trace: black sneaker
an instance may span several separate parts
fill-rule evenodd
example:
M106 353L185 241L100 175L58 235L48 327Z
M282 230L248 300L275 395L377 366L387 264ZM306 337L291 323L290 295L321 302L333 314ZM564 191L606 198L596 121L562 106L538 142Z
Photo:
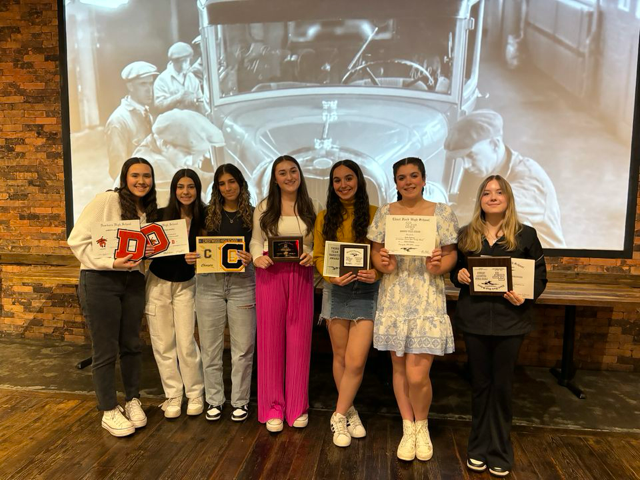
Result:
M476 472L481 472L485 471L487 467L485 462L475 459L468 457L467 458L467 462L466 464L469 469Z
M232 420L238 422L243 421L247 419L249 413L248 408L248 404L246 404L239 407L234 408L231 417Z
M222 410L222 405L217 406L209 405L208 405L206 413L206 420L213 421L219 420L221 418Z
M492 476L502 478L508 476L510 473L510 471L506 469L498 467L489 467L489 472Z

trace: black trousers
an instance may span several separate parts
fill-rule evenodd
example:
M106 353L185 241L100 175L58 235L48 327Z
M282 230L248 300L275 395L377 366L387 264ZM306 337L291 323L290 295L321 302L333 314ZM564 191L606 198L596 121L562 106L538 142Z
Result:
M115 271L81 270L79 286L79 297L85 319L89 328L92 340L92 374L99 410L112 410L118 405L115 382L115 366L119 353L121 374L127 401L139 397L139 389L141 366L140 328L145 304L145 277L138 271L131 272Z
M477 335L464 333L472 382L472 425L467 449L469 457L486 462L489 467L497 467L510 470L513 464L513 450L510 438L512 419L512 394L513 374L519 350L525 335L507 336L493 336Z

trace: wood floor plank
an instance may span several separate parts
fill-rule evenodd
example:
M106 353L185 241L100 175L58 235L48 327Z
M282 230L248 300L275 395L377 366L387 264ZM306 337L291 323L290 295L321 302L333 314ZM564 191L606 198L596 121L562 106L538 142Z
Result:
M618 477L612 474L591 449L583 437L567 436L561 435L559 437L563 445L573 453L574 457L578 460L579 468L585 469L590 473L591 477L600 480L617 480Z
M21 398L12 397L16 400L14 404L7 404L3 405L4 418L0 425L0 447L2 447L2 443L4 439L36 421L43 416L42 406L52 401L45 398L37 396L31 397L26 395ZM0 455L6 453L3 448L0 448Z
M86 401L84 407L85 413L71 425L57 441L44 448L31 458L29 463L18 469L12 478L82 478L99 459L111 446L95 440L102 436L102 428L100 424L100 413L95 410L95 401Z
M538 430L537 433L532 433L519 431L511 433L516 437L518 442L522 445L523 450L527 452L532 464L540 478L547 479L564 478L557 464L553 459L553 455L549 452L550 444L543 438L547 435L542 431Z
M616 454L618 460L626 465L634 472L636 476L640 474L640 440L630 439L626 439L615 437L607 440Z
M389 431L392 427L392 423L389 416L375 415L370 418L366 425L367 431L367 436L366 440L367 444L363 461L363 470L365 479L376 478L382 480L386 480L390 478L390 464L395 458L395 451L392 452L389 442Z
M278 434L270 433L264 427L258 430L258 434L246 459L236 477L236 479L241 480L245 479L249 480L262 478L262 473L270 455L274 452L274 447L278 440ZM285 452L276 452L275 454L285 455Z
M17 471L40 451L56 441L67 432L71 425L87 412L82 407L82 400L69 400L55 399L51 401L46 401L38 407L39 415L30 422L24 425L0 441L0 449L3 453L2 470Z
M563 444L560 432L554 432L553 434L545 435L543 438L548 441L548 448L547 452L552 451L554 452L553 459L558 465L563 477L561 477L573 480L596 480L587 470L580 468L579 461L572 452Z
M465 479L469 479L469 473L460 456L457 449L452 427L440 427L436 424L430 426L431 437L434 448L434 458L436 459L440 477L442 480Z
M605 466L609 472L617 478L626 478L632 480L640 480L640 468L636 470L631 466L625 455L618 455L623 452L614 449L610 441L606 438L590 436L585 436L584 441L591 450Z
M247 427L246 423L241 425L226 419L221 419L217 421L206 421L206 419L199 418L205 429L203 432L202 441L197 448L198 455L194 462L184 471L182 478L189 479L195 479L216 478L213 474L224 459L224 452L229 448L229 444L234 440L236 434Z
M288 476L289 480L306 480L312 476L318 461L321 452L323 441L323 436L327 434L326 430L311 428L307 427L304 432L297 449L291 460L291 467Z
M292 466L293 456L303 439L306 428L304 429L286 428L279 434L271 454L268 459L261 474L261 478L266 479L287 479Z
M516 480L537 480L543 477L538 472L528 453L521 444L520 438L516 432L512 432L511 437L514 453L514 466L512 470L512 477Z
M258 434L258 423L250 416L245 422L237 423L228 418L223 418L216 422L226 423L229 441L219 455L215 468L211 465L206 469L200 469L202 476L194 475L194 471L188 472L190 466L201 462L202 457L206 450L210 448L210 443L212 435L212 422L205 422L198 435L184 450L184 454L179 462L172 462L171 467L160 477L172 480L179 478L189 479L194 478L233 478L242 466ZM202 418L193 420L202 425Z
M339 474L344 456L342 451L333 444L332 434L326 427L321 429L322 445L317 464L313 478L319 480L328 479L335 480ZM328 419L327 423L323 422L324 425L328 425Z

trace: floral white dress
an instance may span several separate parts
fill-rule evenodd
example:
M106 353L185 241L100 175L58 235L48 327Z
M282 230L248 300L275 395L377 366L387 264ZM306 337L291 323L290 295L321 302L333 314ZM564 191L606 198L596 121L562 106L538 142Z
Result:
M397 267L393 273L383 275L379 289L377 309L374 322L373 345L378 350L393 351L400 357L405 353L443 355L454 351L454 339L451 323L446 310L444 279L442 275L432 275L427 271L425 257L397 256ZM434 215L437 219L437 245L444 246L457 243L458 221L452 209L447 204L437 203ZM368 238L373 242L384 243L386 216L390 213L388 204L378 210L368 230Z

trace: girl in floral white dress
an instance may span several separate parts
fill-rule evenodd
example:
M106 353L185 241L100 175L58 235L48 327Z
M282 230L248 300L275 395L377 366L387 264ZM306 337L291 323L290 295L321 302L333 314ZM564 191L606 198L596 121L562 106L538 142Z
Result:
M446 301L443 276L455 266L457 258L456 248L458 225L457 219L450 207L445 204L429 202L423 198L423 190L426 184L426 175L423 162L419 158L410 157L393 164L394 178L398 192L398 201L381 207L369 228L368 237L373 243L372 260L375 268L384 274L380 285L377 309L374 322L374 347L379 350L390 350L393 368L393 388L403 421L403 436L397 451L398 458L409 461L416 457L420 460L429 460L434 453L429 435L427 419L432 397L432 392L429 372L435 355L443 355L454 351L454 342L451 324L446 311ZM416 215L435 216L437 220L436 247L430 257L397 256L391 254L384 248L386 215Z

